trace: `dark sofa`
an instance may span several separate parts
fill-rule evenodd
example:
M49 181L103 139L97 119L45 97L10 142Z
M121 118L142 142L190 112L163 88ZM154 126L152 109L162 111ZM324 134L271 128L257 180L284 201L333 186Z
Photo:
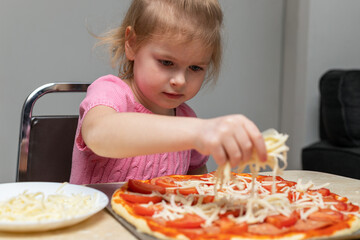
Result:
M303 148L302 151L302 169L325 172L353 178L360 179L360 70L330 70L321 77L319 86L320 90L320 120L319 125L320 137L319 141Z

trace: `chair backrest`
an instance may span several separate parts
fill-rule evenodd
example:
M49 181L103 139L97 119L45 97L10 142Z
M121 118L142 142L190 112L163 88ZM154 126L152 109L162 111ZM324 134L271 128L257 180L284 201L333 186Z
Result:
M38 88L31 93L26 100L23 106L21 116L20 132L16 181L41 181L62 182L69 181L71 167L72 153L76 128L78 120L78 116L74 115L33 116L32 115L33 108L36 101L45 94L59 92L85 92L90 84L83 83L63 82L61 83L52 83L46 84Z

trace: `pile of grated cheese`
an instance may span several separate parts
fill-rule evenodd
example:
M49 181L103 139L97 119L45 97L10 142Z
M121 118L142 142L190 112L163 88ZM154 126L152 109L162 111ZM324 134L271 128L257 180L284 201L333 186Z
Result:
M36 221L57 220L70 219L80 215L88 213L93 210L98 198L97 194L91 195L85 195L81 193L69 195L65 195L61 190L64 185L64 183L55 193L47 196L42 192L37 192L31 193L26 190L22 193L6 201L0 202L0 221L7 222L27 222Z

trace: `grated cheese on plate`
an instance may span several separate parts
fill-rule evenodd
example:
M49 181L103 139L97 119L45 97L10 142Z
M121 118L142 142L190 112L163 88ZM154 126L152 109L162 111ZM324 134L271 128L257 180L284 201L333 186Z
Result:
M0 221L5 222L26 222L37 221L56 220L69 219L93 211L98 197L96 192L92 195L85 195L80 193L69 195L64 194L61 189L63 188L66 183L63 183L55 193L47 196L42 192L29 192L26 190L22 193L5 201L0 202Z

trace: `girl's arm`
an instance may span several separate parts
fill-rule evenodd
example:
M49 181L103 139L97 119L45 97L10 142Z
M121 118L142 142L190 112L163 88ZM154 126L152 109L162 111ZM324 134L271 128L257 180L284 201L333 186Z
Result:
M87 146L98 155L107 157L120 158L166 152L173 152L191 149L195 149L203 155L213 155L215 162L219 165L223 165L226 161L230 161L232 167L238 166L241 161L247 161L255 150L262 161L266 161L266 150L264 141L262 136L255 124L242 115L230 115L222 117L210 119L203 119L187 117L174 117L151 114L135 113L117 113L114 109L104 106L98 106L91 109L85 116L81 130L82 136Z
M92 151L101 156L117 158L121 158L165 152L172 152L185 150L194 148L196 136L196 129L201 125L202 119L183 117L174 117L151 114L135 113L130 112L118 113L112 108L104 106L98 106L91 109L84 118L81 132L85 143Z

